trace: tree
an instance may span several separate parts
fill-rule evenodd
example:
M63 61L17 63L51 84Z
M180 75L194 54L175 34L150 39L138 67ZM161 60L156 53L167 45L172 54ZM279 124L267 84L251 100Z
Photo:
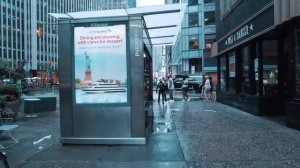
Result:
M4 60L5 59L0 59L0 76L1 78L5 78L9 76L9 73L11 70L8 65L9 65L8 61Z
M9 65L10 63L6 60L0 58L0 78L12 78L16 79L19 78L23 78L23 75L24 71L22 66L17 67L16 69L12 69Z

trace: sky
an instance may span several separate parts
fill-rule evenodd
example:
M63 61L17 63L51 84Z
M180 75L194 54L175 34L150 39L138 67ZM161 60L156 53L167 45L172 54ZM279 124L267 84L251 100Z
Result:
M165 4L165 0L137 0L136 3L137 7L146 6L161 5Z

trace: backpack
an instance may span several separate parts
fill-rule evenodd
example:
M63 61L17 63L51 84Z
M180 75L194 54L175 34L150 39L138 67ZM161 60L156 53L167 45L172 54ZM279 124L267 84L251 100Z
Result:
M159 90L163 90L164 88L164 86L162 82L159 82L157 88L158 86Z

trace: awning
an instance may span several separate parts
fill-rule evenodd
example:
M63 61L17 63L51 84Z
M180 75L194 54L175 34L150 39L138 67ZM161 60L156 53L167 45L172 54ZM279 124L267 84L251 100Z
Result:
M152 45L174 45L178 36L181 27L181 23L185 12L186 4L168 4L166 5L152 6L144 7L123 9L105 10L93 11L77 12L73 12L64 14L58 13L48 13L52 16L56 18L61 20L68 19L83 19L93 18L116 17L129 16L136 15L140 15L144 18L147 30L149 34Z

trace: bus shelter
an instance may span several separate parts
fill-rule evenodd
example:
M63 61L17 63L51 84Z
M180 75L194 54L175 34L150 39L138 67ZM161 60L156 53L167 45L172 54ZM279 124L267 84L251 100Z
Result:
M175 44L186 5L184 4L174 4L168 5L136 8L66 13L67 14L51 13L49 14L58 19L59 54L60 94L60 108L61 136L60 140L62 144L146 144L146 140L151 131L152 121L152 113L151 103L153 98L152 93L152 47L156 45L170 45Z

